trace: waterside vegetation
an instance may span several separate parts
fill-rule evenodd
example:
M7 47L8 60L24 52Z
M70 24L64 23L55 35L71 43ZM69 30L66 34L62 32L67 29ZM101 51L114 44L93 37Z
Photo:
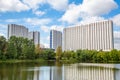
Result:
M49 49L44 49L46 50L41 49L39 45L35 46L32 40L30 40L26 38L12 36L9 40L6 40L5 37L1 36L0 37L0 62L23 62L28 61L26 62L35 61L51 61L49 60L64 62L93 62L103 63L116 62L120 62L120 51L115 49L114 49L110 51L105 51L99 50L101 51L91 50L84 50L70 51L66 51L62 52L62 48L60 46L56 49L55 53L53 50Z

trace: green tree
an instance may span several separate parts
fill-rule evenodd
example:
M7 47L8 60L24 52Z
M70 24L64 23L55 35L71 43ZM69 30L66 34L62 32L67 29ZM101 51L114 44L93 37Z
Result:
M75 58L79 61L81 61L82 50L77 50L76 53Z
M23 47L22 49L25 39L26 38L20 37L16 37L16 42L15 40L17 52L17 58L20 58L21 56L24 57L24 53L23 55L22 52Z
M57 50L56 51L56 60L60 60L62 52L62 50L61 46L58 46Z
M107 50L105 53L104 51L103 58L103 62L106 62L104 63L109 62L110 58L109 53Z
M0 50L2 54L3 52L3 55L6 51L7 44L6 39L5 37L1 36L0 37Z
M87 53L86 52L88 51L84 50L77 50L76 53L77 53L76 56L78 61L83 62L87 60Z
M17 51L16 46L14 42L15 41L9 40L7 50L6 55L8 60L9 59L16 59L17 55Z
M64 51L61 56L63 60L69 60L75 57L74 52L72 51Z
M99 51L97 54L96 58L97 62L103 62L104 58L104 54L106 54L102 51Z
M40 57L46 60L48 60L55 59L55 55L54 51L50 49L46 49L45 51L44 49L40 55L42 56Z
M24 42L22 46L23 46L22 51L22 52L26 57L28 59L35 59L35 46L32 40L28 40L27 38L23 40L25 41Z
M22 52L20 56L19 55L19 59L26 59L27 57L28 52L28 48L27 44L22 44Z
M0 59L2 59L3 55L2 51L0 49Z
M6 53L7 58L12 59L14 58L15 60L15 58L20 59L34 59L35 57L35 48L34 44L32 40L28 40L27 38L19 37L12 36L12 38L11 36L9 40L8 41L7 54Z
M116 49L112 49L114 50L111 50L109 54L110 56L111 61L119 61L119 54L117 50Z
M41 53L41 49L39 44L38 43L35 47L35 52L36 54L40 54Z

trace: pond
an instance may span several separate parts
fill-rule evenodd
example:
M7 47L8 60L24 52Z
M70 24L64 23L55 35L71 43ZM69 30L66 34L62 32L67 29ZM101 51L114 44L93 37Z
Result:
M68 64L63 64L56 62L45 62L43 63L0 63L0 80L120 80L120 64L106 64L90 63L84 63Z

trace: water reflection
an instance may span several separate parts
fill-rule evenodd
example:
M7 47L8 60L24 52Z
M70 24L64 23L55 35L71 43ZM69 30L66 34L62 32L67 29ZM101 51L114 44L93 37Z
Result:
M84 63L74 64L64 65L66 64L52 63L52 66L51 64L50 66L51 62L50 64L48 63L44 64L38 63L21 63L17 64L0 64L0 80L119 80L120 78L120 64L86 64Z
M120 70L118 69L116 69L115 65L105 64L99 64L101 65L97 64L99 65L94 64L96 65L89 64L91 65L86 64L82 65L84 64L75 64L73 65L65 66L65 71L63 72L67 75L65 75L65 80L119 80L120 78Z

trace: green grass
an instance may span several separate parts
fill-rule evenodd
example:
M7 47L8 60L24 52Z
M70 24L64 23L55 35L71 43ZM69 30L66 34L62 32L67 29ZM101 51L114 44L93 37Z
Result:
M0 60L0 63L16 63L29 62L42 62L47 61L42 59L29 60L20 60L16 59L12 59L10 60Z

